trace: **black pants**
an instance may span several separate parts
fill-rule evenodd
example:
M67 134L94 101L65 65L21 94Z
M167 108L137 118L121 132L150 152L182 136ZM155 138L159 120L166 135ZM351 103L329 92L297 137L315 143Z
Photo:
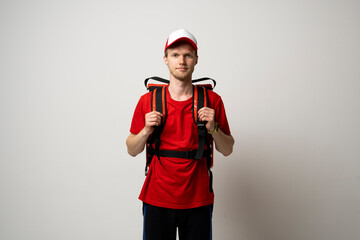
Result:
M213 205L189 209L172 209L157 207L144 203L144 207L143 211L144 215L144 231L143 240L176 240L176 230L178 227L179 237L180 240L212 240L212 213Z

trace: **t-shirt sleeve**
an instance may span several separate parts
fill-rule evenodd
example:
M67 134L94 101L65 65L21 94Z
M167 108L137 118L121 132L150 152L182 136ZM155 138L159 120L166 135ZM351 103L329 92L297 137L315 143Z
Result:
M225 134L230 135L231 133L227 118L225 108L222 100L220 96L215 103L215 121L218 122L219 126L219 127Z
M138 102L134 112L131 124L130 131L131 133L136 134L137 134L144 128L145 124L145 114L151 110L146 109L149 105L150 107L150 103L147 104L147 96L146 94L142 96Z

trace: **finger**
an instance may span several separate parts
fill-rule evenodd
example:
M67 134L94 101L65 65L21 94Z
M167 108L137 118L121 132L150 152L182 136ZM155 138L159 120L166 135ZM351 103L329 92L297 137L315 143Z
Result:
M161 118L157 117L148 117L146 120L147 122L152 123L157 123L157 124L161 123Z
M149 118L154 118L161 119L162 115L161 113L153 111L154 112L150 112L146 114L146 117Z
M214 115L214 111L210 109L208 110L209 109L204 109L204 110L200 112L201 111L198 112L199 116L208 116L206 117L210 116L213 116Z
M198 111L203 111L207 109L211 109L208 107L203 107Z
M214 114L206 114L202 115L201 117L199 117L201 121L214 122L215 119Z
M151 113L161 117L163 116L163 114L157 111L152 111Z
M146 118L150 120L161 120L161 116L155 115L148 115Z
M161 123L161 116L158 114L150 113L146 115L146 120L145 118L146 123L152 126L159 126Z

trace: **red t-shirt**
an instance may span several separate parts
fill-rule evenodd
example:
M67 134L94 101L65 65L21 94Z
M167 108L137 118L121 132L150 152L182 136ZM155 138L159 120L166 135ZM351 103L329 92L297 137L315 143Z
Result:
M209 178L205 157L201 160L194 160L175 158L161 157L161 164L155 155L152 161L140 195L139 199L146 203L156 206L177 209L185 209L198 207L213 204L214 200L214 194L209 192ZM165 125L160 138L160 150L171 150L184 151L197 149L198 145L198 130L193 120L192 105L192 98L184 101L174 101L167 90L167 109L168 113ZM133 117L130 132L137 135L145 127L145 114L151 111L151 93L147 93L141 97L136 107ZM230 131L223 103L220 96L212 91L208 91L209 101L209 106L215 110L216 115L215 119L219 124L219 128L226 134L230 134Z

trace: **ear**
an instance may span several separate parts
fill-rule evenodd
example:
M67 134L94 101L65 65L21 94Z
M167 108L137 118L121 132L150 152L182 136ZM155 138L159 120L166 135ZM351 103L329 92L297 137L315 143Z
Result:
M163 56L164 62L167 66L168 64L168 59L165 55Z

